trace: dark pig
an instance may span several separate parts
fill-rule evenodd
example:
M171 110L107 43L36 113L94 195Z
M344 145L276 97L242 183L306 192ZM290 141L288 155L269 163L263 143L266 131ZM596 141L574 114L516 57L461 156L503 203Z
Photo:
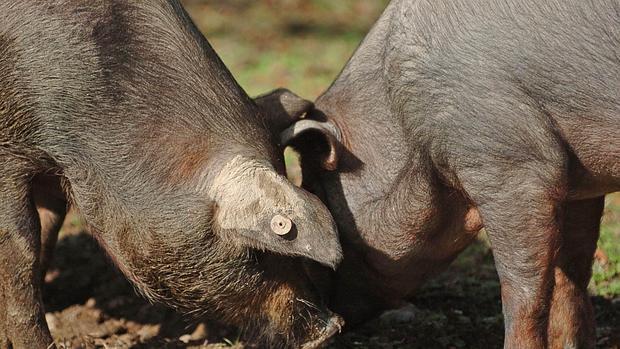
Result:
M353 324L412 295L421 283L445 268L485 227L491 242L501 283L505 329L505 348L593 348L595 344L594 316L587 291L605 194L620 190L620 2L616 0L587 1L491 0L393 0L331 87L319 98L309 115L283 133L283 140L301 151L305 186L322 195L339 226L345 259L338 271L337 286L332 305Z
M41 301L41 278L69 202L82 212L94 235L120 268L146 297L197 316L208 314L244 328L272 347L315 347L339 329L342 321L322 304L322 293L317 289L324 266L334 268L342 257L334 222L321 200L290 184L283 175L283 160L276 140L284 126L273 121L294 117L302 109L275 97L279 106L274 112L291 112L290 116L265 115L242 90L177 1L6 1L0 2L0 250L0 348L48 348L53 346Z

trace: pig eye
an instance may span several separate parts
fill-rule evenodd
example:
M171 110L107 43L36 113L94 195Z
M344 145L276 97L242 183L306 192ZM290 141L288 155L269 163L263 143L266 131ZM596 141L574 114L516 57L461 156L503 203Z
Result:
M293 222L288 218L281 215L275 215L272 219L270 224L272 231L276 234L280 236L284 236L290 233L293 228Z

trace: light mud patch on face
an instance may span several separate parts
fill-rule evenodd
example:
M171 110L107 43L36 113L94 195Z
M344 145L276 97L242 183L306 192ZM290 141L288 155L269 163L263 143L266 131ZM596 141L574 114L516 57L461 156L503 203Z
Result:
M258 160L244 157L238 155L225 165L220 172L214 179L208 189L208 194L220 207L218 224L221 229L255 229L259 224L259 220L266 218L272 219L274 217L261 217L257 215L243 216L235 212L235 209L249 209L257 214L270 212L275 208L286 217L299 216L303 214L301 208L304 202L294 190L288 180L278 175L272 167ZM226 209L234 211L232 212L222 211Z
M278 174L270 164L256 159L237 155L224 165L220 171L211 178L205 177L198 189L205 193L216 203L217 207L214 218L214 229L220 237L250 247L286 255L304 256L334 268L341 259L342 255L335 224L327 208L314 196L296 187L284 177ZM274 218L281 221L290 221L291 227L286 235L273 227Z

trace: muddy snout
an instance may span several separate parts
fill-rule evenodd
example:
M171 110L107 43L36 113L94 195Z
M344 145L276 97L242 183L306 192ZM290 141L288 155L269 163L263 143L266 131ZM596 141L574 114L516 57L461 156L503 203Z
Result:
M321 348L328 343L329 340L337 334L340 333L344 325L344 321L339 315L335 314L330 311L327 311L327 316L325 317L324 324L322 328L317 329L315 338L305 343L301 347L301 349L310 349Z

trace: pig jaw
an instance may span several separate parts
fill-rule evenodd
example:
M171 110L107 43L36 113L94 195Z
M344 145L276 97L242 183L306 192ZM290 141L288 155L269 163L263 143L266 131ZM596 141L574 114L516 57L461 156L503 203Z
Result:
M328 269L313 263L312 268L301 266L310 263L306 260L265 253L260 255L257 259L266 288L265 292L256 293L255 297L260 300L263 325L253 326L260 331L253 333L254 337L263 338L264 343L278 343L277 347L290 348L318 348L335 334L339 332L344 324L343 319L326 308L321 292L315 288L321 284L312 279L321 276L329 279ZM321 273L312 275L308 270L313 268Z
M308 263L301 259L266 253L257 252L242 272L244 280L254 280L253 284L238 285L228 299L220 299L223 303L218 307L226 312L222 314L229 322L239 325L253 342L272 348L318 348L333 336L340 331L344 323L341 317L333 313L325 306L322 298L317 291L314 282L301 264ZM315 263L315 267L325 269Z
M331 338L338 333L340 333L344 324L344 320L338 315L334 314L326 321L326 325L321 331L318 337L315 339L305 343L300 347L303 349L313 349L320 348Z
M340 319L325 307L314 282L302 264L308 261L302 259L255 251L234 245L209 232L202 237L188 231L164 238L155 237L145 245L143 240L126 242L135 250L144 253L133 253L128 260L127 269L136 272L129 275L143 295L155 302L164 303L195 318L213 318L240 327L247 335L249 341L270 348L299 348L305 343L319 343L335 333L334 326L341 323ZM327 269L313 262L315 267Z
M327 209L316 197L294 186L285 178L279 175L268 162L237 155L224 162L219 171L210 171L213 175L205 177L198 188L215 202L217 208L214 215L214 229L221 238L240 245L264 251L269 251L284 255L306 257L334 269L342 258L342 254L335 223ZM274 221L281 222L283 220L290 223L290 230L282 231L274 229Z
M272 304L268 315L263 326L255 326L254 329L260 328L260 332L250 332L251 337L259 338L270 347L313 349L320 348L336 334L340 333L344 325L344 320L338 315L332 312L320 304L314 304L304 299L298 298L296 292L283 297L280 305Z

